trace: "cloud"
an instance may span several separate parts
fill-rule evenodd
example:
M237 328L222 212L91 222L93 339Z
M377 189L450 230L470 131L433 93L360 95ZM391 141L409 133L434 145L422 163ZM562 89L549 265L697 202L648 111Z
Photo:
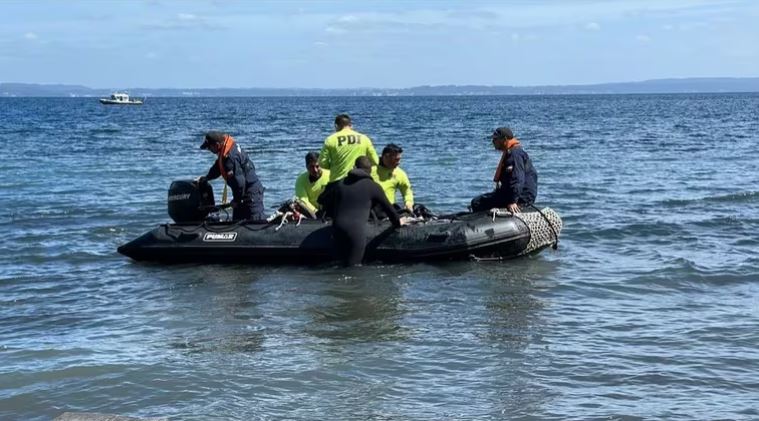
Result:
M533 34L528 34L512 33L510 37L512 41L512 42L516 43L525 42L535 41L539 39L539 37Z
M649 43L653 40L652 39L650 36L642 34L636 36L636 40L639 42L644 43Z
M586 30L600 30L605 22L629 19L632 16L664 16L671 17L698 16L702 18L725 15L724 9L731 5L722 0L658 0L654 2L646 2L638 0L618 0L613 2L606 0L587 0L583 1L533 1L515 2L507 6L495 2L486 6L475 7L465 12L451 12L415 11L404 14L410 17L418 17L428 23L443 24L457 22L465 26L478 26L485 22L505 21L512 28L528 28L570 25L584 25Z
M342 34L348 31L345 31L347 30L334 26L330 25L325 28L325 32L333 34Z
M364 13L341 16L335 19L328 20L324 31L333 34L353 33L394 34L423 33L435 33L447 31L453 29L461 30L474 29L466 24L449 18L444 12L434 11L419 11L421 12L395 13Z
M492 22L493 15L491 11L480 9L468 8L464 9L455 10L447 12L447 17L449 17L457 20L468 19L475 19L486 22Z
M38 35L36 33L32 32L28 32L24 34L23 37L28 40L34 40L38 39Z
M697 30L700 31L711 28L709 24L705 22L698 22L695 21L691 22L684 22L677 24L665 24L660 27L665 31L676 31L685 32Z
M677 25L677 29L684 32L692 31L694 30L699 31L707 29L711 26L705 22L684 22Z
M325 47L329 46L329 44L325 42L321 41L317 41L312 44L317 47Z
M518 32L543 30L547 28L573 26L589 31L599 31L616 26L618 22L633 19L652 19L657 17L682 20L707 20L724 13L725 0L659 0L655 2L643 2L639 0L589 0L566 2L536 0L515 2L507 6L500 2L483 1L465 9L435 7L423 2L414 7L372 12L356 11L336 16L319 13L309 15L312 22L319 22L324 31L331 34L358 33L393 33L397 34L416 33L437 33L449 31L487 31L496 22L508 22L509 30Z
M757 57L757 52L751 47L738 47L734 46L724 50L724 53L726 56L740 59L753 59Z
M346 23L347 22L355 22L359 20L360 19L356 16L352 15L345 15L338 18L337 21L340 22Z
M598 31L602 28L601 27L598 23L594 22L589 22L583 27L587 30L592 31Z
M207 30L210 29L222 29L219 25L214 26L204 17L189 13L179 13L175 16L164 20L155 20L143 23L139 25L144 29L153 30L180 30L202 28Z

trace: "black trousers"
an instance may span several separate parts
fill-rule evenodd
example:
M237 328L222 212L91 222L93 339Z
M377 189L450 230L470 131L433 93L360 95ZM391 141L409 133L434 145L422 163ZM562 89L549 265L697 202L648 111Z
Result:
M263 201L264 190L260 183L248 187L245 198L233 210L233 221L250 220L261 221L266 219Z
M473 198L470 205L473 212L487 211L493 208L505 208L511 201L511 195L507 192L503 190L495 190L495 191L477 196ZM532 201L528 202L520 198L516 203L520 206L528 206L532 204Z

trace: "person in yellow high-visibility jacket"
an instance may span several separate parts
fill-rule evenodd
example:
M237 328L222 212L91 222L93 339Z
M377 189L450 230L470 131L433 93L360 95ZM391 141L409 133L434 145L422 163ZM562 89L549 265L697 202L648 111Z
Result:
M380 162L371 140L368 136L353 130L351 118L346 114L341 114L335 117L335 128L336 132L325 139L319 158L319 163L322 168L330 171L330 182L342 179L353 169L357 158L361 156L366 156L374 167Z
M402 196L404 207L411 212L415 203L410 181L405 171L399 167L402 156L403 150L400 146L391 143L384 147L379 164L372 172L372 177L381 187L391 204L396 202L396 192L400 192Z
M307 171L303 172L297 177L295 185L295 196L301 203L311 214L316 215L319 208L318 198L324 190L329 181L331 171L320 168L319 162L319 154L316 152L308 152L305 157L306 167Z

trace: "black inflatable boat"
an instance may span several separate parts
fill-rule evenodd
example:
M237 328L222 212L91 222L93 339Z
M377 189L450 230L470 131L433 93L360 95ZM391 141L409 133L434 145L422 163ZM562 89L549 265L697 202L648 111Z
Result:
M333 241L329 223L312 219L282 222L287 215L281 215L267 222L213 222L206 219L213 195L209 185L205 191L189 181L173 182L169 192L169 213L177 223L161 225L117 249L119 253L139 261L180 262L210 262L231 261L245 263L287 263L294 264L323 263L333 260ZM463 213L435 218L416 218L408 225L395 229L386 221L368 221L366 260L390 262L468 259L504 259L537 252L548 246L556 245L562 226L561 218L550 208L534 208L513 216L507 212Z

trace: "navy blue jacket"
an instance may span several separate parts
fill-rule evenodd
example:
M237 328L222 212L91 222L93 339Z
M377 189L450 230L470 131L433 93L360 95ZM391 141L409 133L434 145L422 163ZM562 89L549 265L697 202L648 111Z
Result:
M500 176L499 180L501 185L497 192L507 197L507 203L512 203L533 204L537 196L538 178L537 173L527 153L519 146L514 146L510 151Z
M227 157L222 158L222 165L227 175L227 184L232 191L234 200L238 202L253 200L264 191L257 176L253 162L249 159L247 154L243 151L239 144L235 144L230 151ZM206 178L211 180L221 176L217 159L208 171Z

